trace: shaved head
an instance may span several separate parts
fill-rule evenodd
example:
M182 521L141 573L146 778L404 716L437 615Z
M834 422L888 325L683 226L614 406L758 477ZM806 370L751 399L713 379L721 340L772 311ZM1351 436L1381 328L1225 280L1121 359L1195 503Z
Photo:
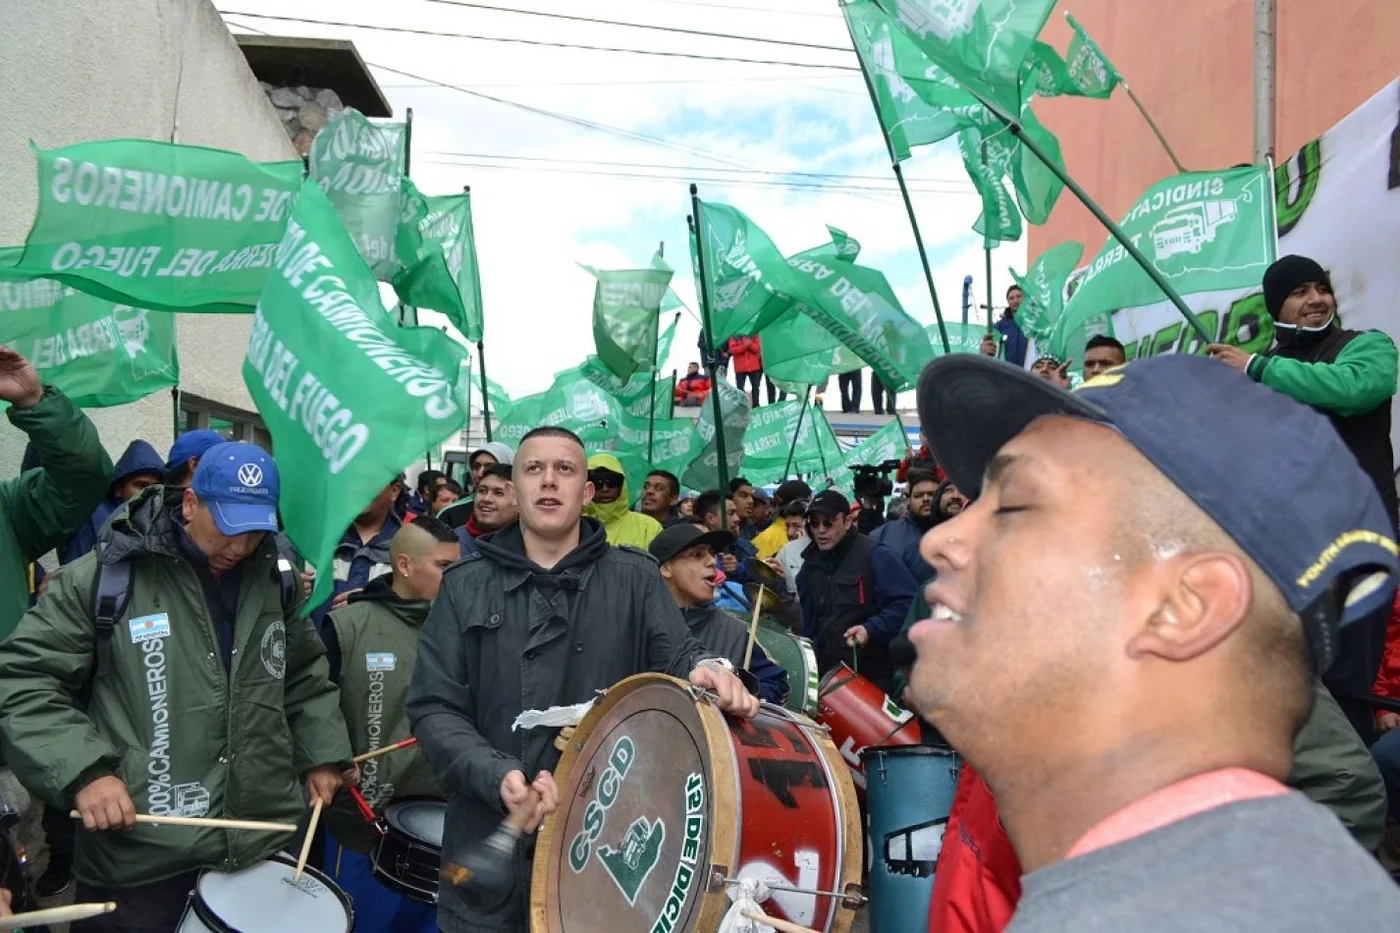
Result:
M412 522L402 526L392 540L390 548L394 590L402 599L434 600L440 587L442 572L459 558L460 546L455 532L441 521L429 516L419 516Z

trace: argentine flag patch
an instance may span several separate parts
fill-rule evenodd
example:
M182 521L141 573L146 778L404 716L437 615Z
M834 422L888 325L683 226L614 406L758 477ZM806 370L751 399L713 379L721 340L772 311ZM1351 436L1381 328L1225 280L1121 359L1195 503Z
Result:
M396 664L396 658L394 654L389 652L366 652L366 672L382 672L395 670Z
M171 630L167 613L157 613L130 619L128 624L132 643L137 644L152 639L169 637Z

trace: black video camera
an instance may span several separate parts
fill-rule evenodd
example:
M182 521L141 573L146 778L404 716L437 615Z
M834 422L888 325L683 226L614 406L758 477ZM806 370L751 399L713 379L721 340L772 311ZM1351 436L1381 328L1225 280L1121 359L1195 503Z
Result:
M853 482L854 492L859 499L880 499L893 494L893 484L888 475L899 467L900 460L888 460L879 464L871 465L855 465L850 468L855 475Z

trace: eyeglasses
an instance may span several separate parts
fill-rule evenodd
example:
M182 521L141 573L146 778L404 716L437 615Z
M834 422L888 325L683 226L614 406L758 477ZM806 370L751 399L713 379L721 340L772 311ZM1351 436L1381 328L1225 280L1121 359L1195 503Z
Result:
M593 474L589 476L589 481L597 488L621 488L622 480L610 474Z
M820 530L836 527L838 523L838 519L834 518L809 518L807 521L809 526L815 529Z

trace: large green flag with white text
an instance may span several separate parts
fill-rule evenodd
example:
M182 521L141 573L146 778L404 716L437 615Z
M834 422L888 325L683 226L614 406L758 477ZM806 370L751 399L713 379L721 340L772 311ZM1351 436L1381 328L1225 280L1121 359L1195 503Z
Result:
M658 336L660 309L673 273L662 270L635 270L609 271L597 270L593 311L593 334L598 357L618 379L628 380L637 370L652 371L659 357Z
M1276 259L1275 189L1267 167L1248 167L1212 172L1193 172L1169 177L1151 186L1122 219L1119 225L1180 295L1257 286L1269 265ZM1086 270L1056 327L1069 335L1090 319L1122 308L1143 306L1163 300L1164 294L1115 239L1111 238Z
M801 398L752 410L743 441L745 454L742 464L742 475L755 485L783 480L791 453L791 473L816 473L826 464L835 464L842 458L842 452L823 410L805 403Z
M0 343L24 355L35 367L43 381L55 385L80 407L105 407L130 403L179 383L173 314L132 307L78 292L55 280L19 276L6 266L9 259L17 258L17 250L0 250Z
M401 269L392 282L395 291L406 304L444 313L468 342L480 342L483 335L483 309L470 197L469 193L432 197L422 195L408 178L402 178L402 211L396 239L397 258Z
M389 317L380 300L377 283L319 186L308 180L300 192L257 311L243 369L244 380L272 436L282 480L281 511L286 531L297 548L317 569L317 584L307 605L317 605L332 586L331 562L336 544L360 510L407 465L461 430L467 419L466 383L471 374L465 350L436 327L400 327Z
M718 451L712 401L708 398L695 425L703 448L679 475L684 487L702 491L719 487L722 483L739 475L744 455L743 439L750 417L749 399L746 394L724 380L718 380L712 391L719 393L726 467L724 475L720 476Z
M965 323L957 321L949 321L944 324L949 338L949 353L978 353L984 336L987 332L984 326L974 323ZM937 324L926 327L935 356L945 355L938 335Z
M755 334L790 310L792 303L809 297L786 294L794 286L786 274L786 259L765 232L737 209L723 204L700 202L700 216L696 218L697 236L692 239L692 250L698 245L702 251L711 329L711 348L723 347L731 337Z
M78 290L119 303L155 310L248 313L257 305L284 230L290 205L301 184L303 169L301 162L256 163L235 152L145 140L126 139L82 143L49 150L38 149L39 205L16 271L56 279Z
M404 173L406 128L404 124L386 123L374 124L352 107L338 114L316 135L308 159L310 175L325 192L361 254L379 281L391 281L399 269L395 244L401 209L402 186L400 181Z
M1024 297L1022 304L1016 315L1016 325L1029 337L1039 343L1048 340L1056 328L1064 309L1066 287L1072 273L1076 270L1084 252L1083 244L1073 241L1067 241L1043 253L1024 275L1018 275L1014 269L1009 271L1015 283L1021 287Z
M856 465L877 465L889 460L903 459L908 450L908 439L898 419L893 419L883 427L844 454L831 468L828 476L850 501L855 501L852 467ZM819 489L821 484L813 483L813 489Z

